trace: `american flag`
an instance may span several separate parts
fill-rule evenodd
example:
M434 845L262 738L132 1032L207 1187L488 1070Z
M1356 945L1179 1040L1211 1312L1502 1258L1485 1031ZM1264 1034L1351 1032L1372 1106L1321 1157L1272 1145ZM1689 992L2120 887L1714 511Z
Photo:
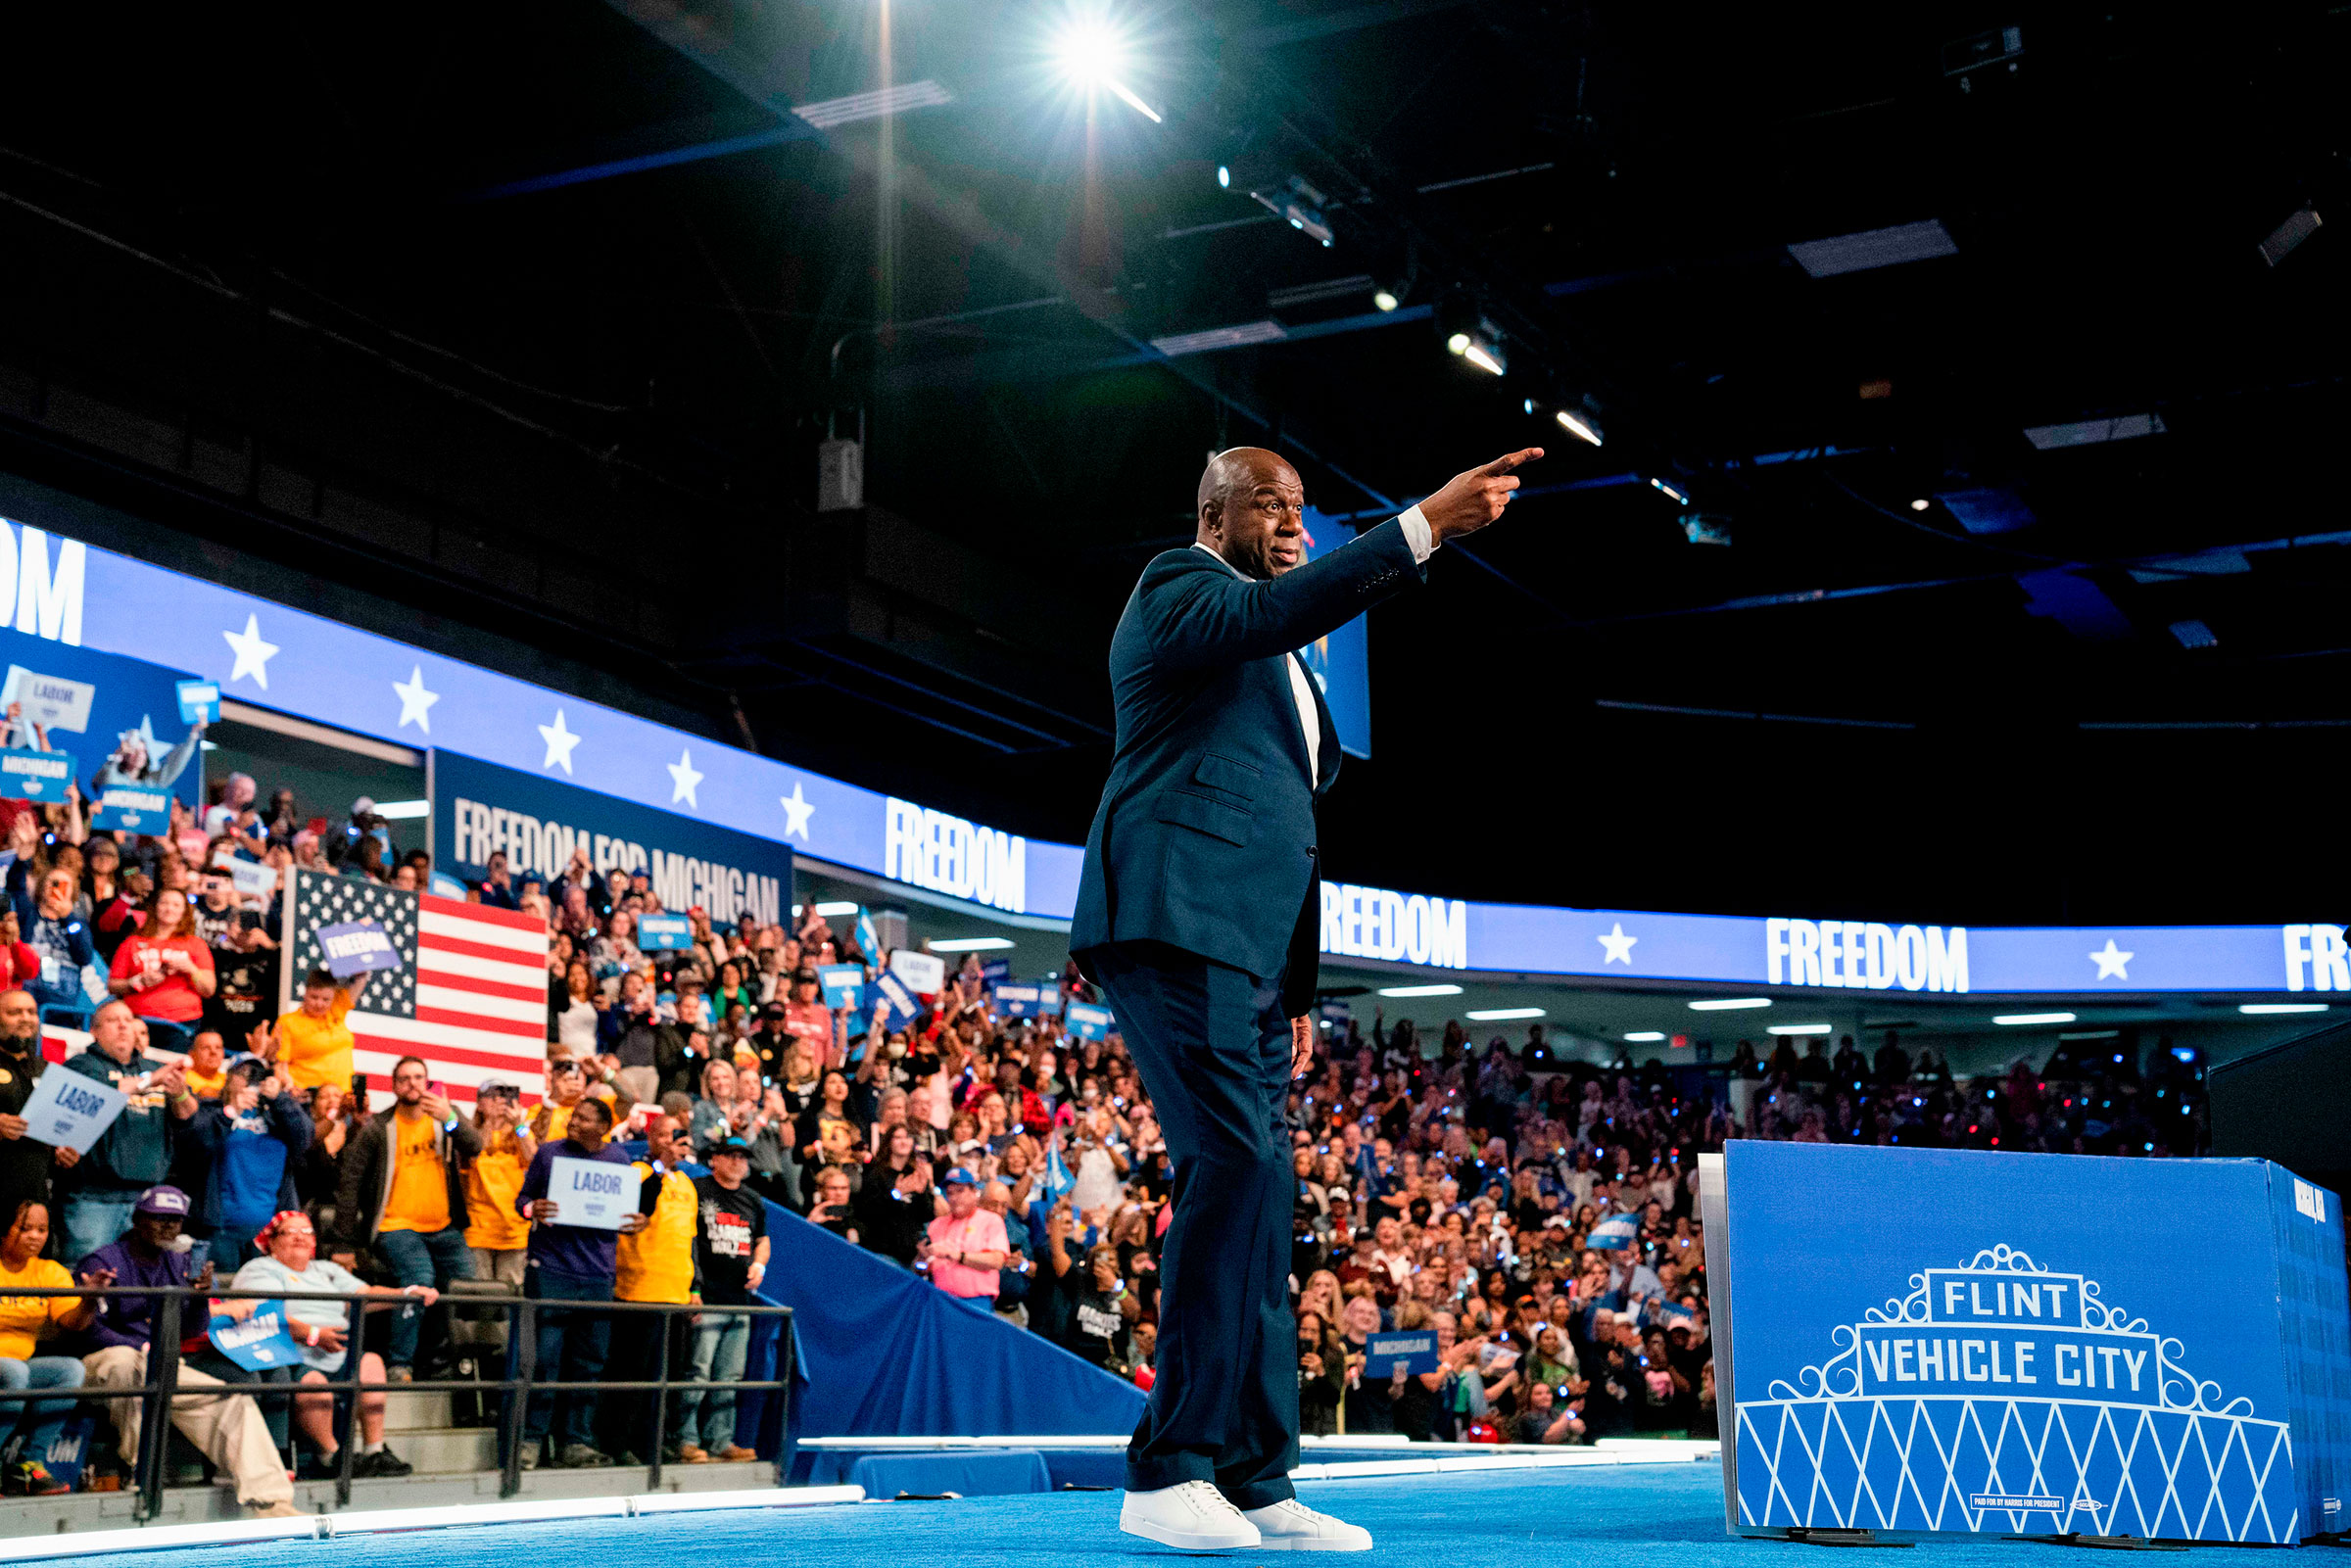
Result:
M456 1101L472 1101L476 1085L492 1079L519 1086L525 1104L536 1104L545 1094L549 930L541 917L379 885L365 879L296 870L286 904L280 1009L297 1009L302 978L323 964L317 928L369 920L382 928L403 962L400 970L373 973L348 1020L355 1037L355 1068L384 1087L398 1059L411 1055L425 1060Z

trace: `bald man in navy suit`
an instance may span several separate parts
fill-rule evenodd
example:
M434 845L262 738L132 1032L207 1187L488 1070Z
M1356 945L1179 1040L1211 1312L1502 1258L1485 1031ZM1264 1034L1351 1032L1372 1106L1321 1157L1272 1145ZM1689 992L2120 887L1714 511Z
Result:
M1287 1477L1298 1455L1295 1341L1287 1286L1295 1184L1286 1105L1289 1083L1309 1063L1318 962L1319 859L1314 802L1338 774L1341 748L1319 690L1296 653L1379 601L1419 584L1433 550L1499 518L1539 449L1522 450L1457 476L1432 497L1316 560L1306 560L1301 478L1276 452L1244 447L1212 457L1198 489L1196 542L1148 563L1110 645L1117 735L1110 776L1088 838L1070 945L1083 972L1104 991L1154 1102L1174 1164L1173 1216L1163 1249L1156 1382L1129 1449L1122 1529L1181 1549L1369 1549L1369 1533L1298 1504Z

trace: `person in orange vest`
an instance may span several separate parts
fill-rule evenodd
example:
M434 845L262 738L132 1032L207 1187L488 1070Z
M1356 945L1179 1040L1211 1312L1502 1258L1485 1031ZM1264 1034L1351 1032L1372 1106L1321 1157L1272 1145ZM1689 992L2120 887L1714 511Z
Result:
M656 1112L646 1124L647 1158L633 1164L642 1185L638 1212L647 1216L643 1229L617 1238L615 1301L699 1305L700 1298L696 1245L700 1204L693 1179L678 1167L692 1158L683 1123L676 1117ZM686 1339L675 1315L617 1314L606 1377L619 1382L655 1380L663 1363ZM623 1465L641 1464L650 1447L655 1397L649 1392L619 1392L601 1401L601 1447ZM673 1429L665 1439L664 1462L679 1461L678 1440Z

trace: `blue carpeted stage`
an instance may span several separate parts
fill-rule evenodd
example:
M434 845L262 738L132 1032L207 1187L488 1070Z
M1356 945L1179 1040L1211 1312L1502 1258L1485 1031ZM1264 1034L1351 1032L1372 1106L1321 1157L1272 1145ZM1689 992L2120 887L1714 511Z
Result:
M836 1567L872 1563L989 1563L995 1568L1069 1568L1120 1559L1166 1561L1178 1555L1116 1533L1116 1493L1061 1493L936 1502L872 1502L841 1506L504 1525L85 1558L84 1563L142 1568L443 1568L452 1561L491 1560L557 1568L614 1560ZM1369 1561L1424 1563L1430 1568L1619 1568L1631 1552L1655 1568L1794 1568L1818 1561L1819 1547L1729 1538L1724 1534L1719 1467L1710 1462L1308 1482L1301 1497L1369 1527L1379 1543ZM1989 1541L1923 1544L1915 1552L1948 1568L2079 1568L2080 1551L2057 1546ZM2219 1563L2224 1547L2199 1547Z

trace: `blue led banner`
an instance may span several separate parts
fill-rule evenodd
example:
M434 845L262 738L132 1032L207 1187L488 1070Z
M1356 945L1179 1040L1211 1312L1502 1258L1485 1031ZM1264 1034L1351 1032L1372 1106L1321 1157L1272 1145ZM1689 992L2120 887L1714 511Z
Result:
M1995 1536L2074 1534L2287 1544L2339 1524L2349 1445L2334 1404L2351 1368L2340 1206L2334 1195L2263 1161L2137 1160L1732 1141L1717 1171L1724 1215L1716 1304L1717 1366L1733 1367L1735 1408L1725 1408L1725 1474L1736 1532L1802 1527Z
M547 786L536 807L521 795L468 797L494 813L485 832L530 832L514 815L725 870L784 863L783 849L1019 915L1066 919L1073 910L1081 851L1078 845L1024 838L52 534L37 523L0 522L0 638L32 716L79 724L69 746L86 763L121 751L148 773L172 773L168 787L195 806L200 784L192 731L177 722L184 674L238 699L389 740L496 765L512 789ZM1818 914L1742 917L1479 904L1410 892L1326 883L1322 889L1321 951L1439 970L1978 995L2351 992L2351 950L2339 924L2227 927L1993 928L1822 919ZM1309 654L1348 749L1368 754L1368 699L1359 623ZM110 782L148 792L144 803L124 796L107 819L147 831L162 819L154 777ZM1 478L7 492L64 516L64 498ZM591 799L618 817L575 821L557 801ZM734 846L724 853L678 835L706 831ZM1318 548L1330 546L1345 532L1319 518ZM458 844L478 849L469 833L437 840L447 862ZM436 789L438 829L456 830Z
M491 854L504 853L515 881L532 873L547 884L565 872L576 849L584 849L599 876L617 870L646 873L664 909L675 916L700 905L715 922L731 926L746 913L772 925L789 917L792 854L777 842L437 749L430 755L434 865L469 882L484 879Z

